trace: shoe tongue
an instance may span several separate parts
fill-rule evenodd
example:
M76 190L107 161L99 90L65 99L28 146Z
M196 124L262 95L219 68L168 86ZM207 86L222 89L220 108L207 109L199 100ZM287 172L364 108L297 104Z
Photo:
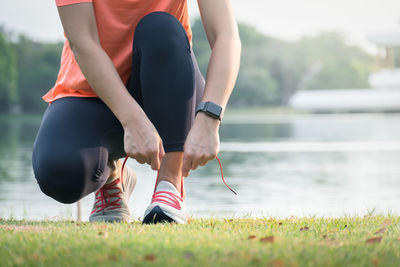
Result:
M173 184L167 181L160 181L157 186L156 192L161 191L166 191L171 192L177 195L179 195L179 192Z

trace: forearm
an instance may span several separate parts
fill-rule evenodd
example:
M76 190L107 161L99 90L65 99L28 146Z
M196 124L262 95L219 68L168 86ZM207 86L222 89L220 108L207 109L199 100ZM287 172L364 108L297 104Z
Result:
M207 72L207 77L203 101L211 101L221 106L224 110L234 87L239 69L240 61L241 45L239 37L235 34L230 36L225 36L217 37L213 46Z
M128 92L112 62L100 45L95 42L86 41L85 43L71 46L79 66L88 82L94 91L112 111L123 125L127 123L128 120L134 120L135 118L144 117L144 113L141 108Z

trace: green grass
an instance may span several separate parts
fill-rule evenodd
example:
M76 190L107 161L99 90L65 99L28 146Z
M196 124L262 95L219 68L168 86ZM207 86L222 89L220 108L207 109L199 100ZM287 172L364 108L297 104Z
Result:
M0 266L120 266L305 266L400 266L400 218L389 216L368 216L366 217L346 217L335 219L305 218L273 219L233 219L229 220L201 219L194 219L187 225L157 225L145 226L137 222L129 224L105 224L79 223L66 221L56 222L47 221L41 222L6 220L0 220ZM377 238L368 242L372 238Z

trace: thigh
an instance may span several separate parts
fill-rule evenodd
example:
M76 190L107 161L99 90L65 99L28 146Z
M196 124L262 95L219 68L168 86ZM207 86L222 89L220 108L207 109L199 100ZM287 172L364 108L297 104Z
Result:
M52 150L79 149L93 148L101 146L108 150L111 158L119 158L124 156L123 147L123 128L115 116L107 106L99 98L73 97L65 97L57 100L50 104L45 113L35 142L35 147L47 147Z
M130 93L142 107L149 119L155 126L163 141L165 152L183 151L184 142L194 120L194 113L196 105L202 98L204 87L204 80L199 70L185 30L179 21L173 16L164 12L155 12L147 15L139 22L135 30L135 38L133 44L133 64L131 77L127 87Z
M107 164L110 159L116 159L124 156L123 145L123 128L113 114L101 100L96 98L67 97L57 100L50 104L45 113L34 145L32 160L35 176L44 192L56 199L63 202L80 198L100 188L109 176L110 171ZM67 193L64 197L61 192Z

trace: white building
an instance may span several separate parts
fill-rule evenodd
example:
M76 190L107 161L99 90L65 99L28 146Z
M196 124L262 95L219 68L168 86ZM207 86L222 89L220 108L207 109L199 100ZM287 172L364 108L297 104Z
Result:
M302 90L293 95L289 103L291 107L312 112L400 112L400 66L396 66L394 56L395 49L400 49L400 31L395 33L370 35L368 39L373 43L385 50L385 58L380 62L381 70L370 74L369 81L371 89L348 89L326 90Z

